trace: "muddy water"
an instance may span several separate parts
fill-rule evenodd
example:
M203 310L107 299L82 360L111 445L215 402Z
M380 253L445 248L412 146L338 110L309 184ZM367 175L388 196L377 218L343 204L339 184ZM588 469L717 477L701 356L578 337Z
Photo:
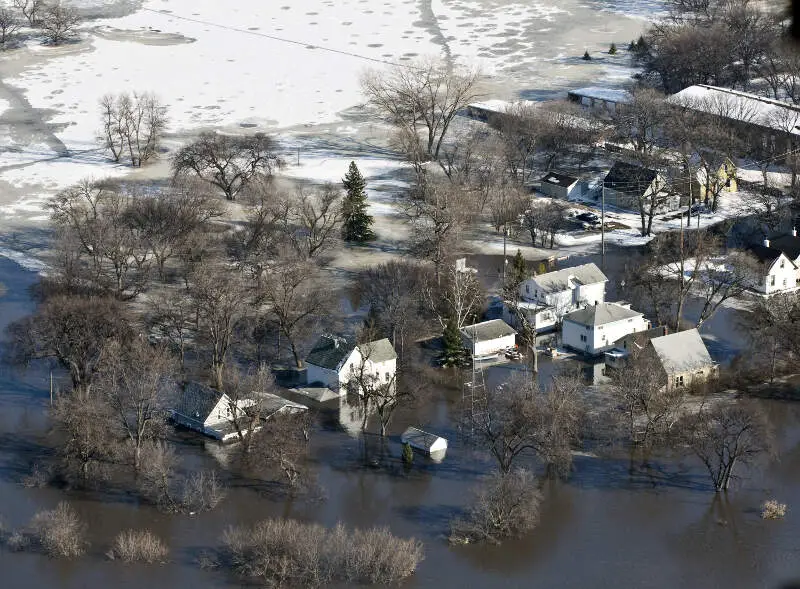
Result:
M64 563L33 554L10 553L0 548L1 588L166 587L185 589L237 586L225 573L201 571L193 562L202 550L213 546L227 525L268 517L288 515L331 525L340 520L351 526L388 525L397 535L417 537L424 542L426 559L406 587L723 587L730 588L779 587L800 573L800 503L800 406L773 402L766 405L777 434L781 459L750 473L726 502L714 498L701 471L690 461L664 460L646 472L630 470L628 461L579 457L569 482L547 484L541 524L532 536L494 548L449 547L444 540L448 520L465 504L469 487L491 468L485 456L460 443L452 425L459 411L460 391L443 387L427 402L397 414L381 466L364 466L364 442L347 434L340 422L338 406L321 411L314 455L326 501L299 504L267 496L249 488L234 487L217 511L193 517L161 514L123 494L101 493L66 495L90 526L91 551L79 561ZM0 374L0 512L9 527L22 526L39 509L52 507L66 496L63 491L23 489L17 482L39 450L38 444L47 429L43 415L48 402L46 369L39 368L22 374L6 369ZM172 550L172 562L162 567L127 566L103 557L113 536L127 527L149 527L168 542ZM399 461L398 433L409 423L425 425L452 440L443 464L431 464L418 456L410 473L404 471ZM9 289L0 302L0 323L4 324L32 310L26 290L35 276L0 257L0 279ZM209 466L220 457L201 441L190 437L180 446L186 467ZM771 496L790 504L785 521L767 522L759 519L758 505ZM380 454L380 444L370 437L366 447L372 458ZM487 371L488 380L503 379L502 368Z

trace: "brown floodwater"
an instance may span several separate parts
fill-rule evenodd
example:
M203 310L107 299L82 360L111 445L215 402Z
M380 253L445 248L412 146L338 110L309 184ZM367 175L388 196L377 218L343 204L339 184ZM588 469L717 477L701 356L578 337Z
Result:
M578 456L569 481L545 483L541 523L532 535L497 547L449 547L445 540L448 520L467 504L470 487L492 468L486 456L459 442L453 423L459 412L459 388L439 389L430 401L396 415L381 467L365 466L364 453L379 455L381 443L372 437L365 441L347 434L348 424L337 404L320 411L314 444L316 469L327 499L316 502L298 502L267 495L252 488L235 485L217 510L195 516L162 514L126 495L113 492L69 493L54 489L25 489L18 483L40 451L48 399L46 366L37 366L23 373L5 368L0 373L0 514L9 528L23 526L35 512L68 498L88 524L91 548L85 557L67 563L31 553L12 553L0 548L0 588L151 588L189 589L240 586L240 582L219 571L203 571L194 563L199 553L215 546L226 526L272 517L290 516L331 525L341 521L350 526L386 525L397 535L421 539L425 546L425 559L404 587L507 587L770 588L783 587L800 577L800 407L788 402L764 402L777 435L779 459L749 471L727 498L716 497L694 460L665 457L646 471L631 468L627 459L602 459ZM126 565L104 557L112 538L123 528L146 527L160 535L171 547L171 562L162 566ZM421 425L449 438L452 444L443 463L435 464L418 457L407 474L400 463L398 434L409 424ZM36 276L0 257L0 279L9 289L0 300L0 327L33 310L26 290ZM201 468L225 459L225 450L191 436L179 435L185 468ZM790 505L784 521L761 520L759 504L772 497ZM721 350L737 350L743 345L732 330L728 342L721 332ZM510 367L490 368L486 378L493 382L506 379Z

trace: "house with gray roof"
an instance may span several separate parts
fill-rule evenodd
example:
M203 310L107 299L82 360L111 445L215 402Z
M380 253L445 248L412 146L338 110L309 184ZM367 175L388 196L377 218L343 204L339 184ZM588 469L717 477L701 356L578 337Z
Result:
M631 210L638 210L640 203L645 202L649 203L654 197L658 202L657 211L661 212L679 207L679 198L672 198L662 192L666 184L665 177L658 171L622 161L616 161L603 180L604 197L606 205Z
M712 359L697 329L695 328L650 339L650 346L662 368L667 388L690 386L694 383L703 382L709 378L716 375L717 365Z
M257 407L261 419L266 419L278 413L306 411L306 406L284 399L277 395L264 392L252 392L244 399L240 399L235 402L225 393L206 385L195 382L188 382L177 392L173 407L170 412L172 421L176 424L224 442L234 440L238 435L234 423L237 415L243 415Z
M394 386L396 375L396 367L397 355L390 341L386 338L358 345L353 341L346 338L329 335L324 335L319 338L306 359L307 375L307 384L326 387L343 395L349 388L358 389L357 382L361 382L362 389L369 381L370 386L378 385Z
M800 274L800 268L783 251L792 251L787 240L779 240L779 245L774 245L770 239L764 239L762 243L749 246L745 249L755 263L750 273L749 282L750 288L762 294L769 296L779 293L792 292L797 291Z
M461 331L464 347L475 357L485 357L495 355L504 350L516 347L516 336L517 332L502 319L494 319L463 327Z
M588 263L534 276L523 281L519 288L521 303L515 304L505 303L508 309L504 311L504 317L513 322L517 314L523 312L529 325L535 327L537 332L543 332L557 328L565 314L588 305L605 302L605 286L608 279L596 264Z
M649 321L645 319L642 313L631 309L629 304L623 302L613 303L607 303L603 302L570 312L564 316L562 327L562 345L588 356L597 356L613 348L616 342L625 336L633 333L646 331L651 327Z

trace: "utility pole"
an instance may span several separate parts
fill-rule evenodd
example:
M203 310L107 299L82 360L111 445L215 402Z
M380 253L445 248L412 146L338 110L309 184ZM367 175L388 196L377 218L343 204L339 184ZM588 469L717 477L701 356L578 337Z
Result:
M507 260L506 253L507 229L507 224L504 224L503 229L503 256L502 281L503 287L505 287L506 281L506 272Z
M601 270L605 273L605 223L604 219L605 207L605 178L602 182L601 197Z
M49 376L50 384L50 406L52 409L53 403L53 395L54 391L53 380L53 374L52 369L51 367Z

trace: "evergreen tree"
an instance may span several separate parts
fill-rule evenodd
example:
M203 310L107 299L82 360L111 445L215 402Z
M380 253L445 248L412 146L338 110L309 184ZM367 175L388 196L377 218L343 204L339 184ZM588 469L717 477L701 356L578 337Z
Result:
M402 460L404 465L409 466L413 463L414 456L412 447L408 442L404 442L402 448Z
M609 49L608 53L611 55L615 55L617 52L617 47L615 43L613 42L612 42Z
M587 49L585 52L582 58L584 60L588 61L592 59Z
M348 171L342 182L346 191L346 195L343 202L343 222L342 233L344 241L365 242L375 239L375 235L371 228L374 218L367 213L366 193L365 189L366 183L355 163L351 161Z
M509 277L509 285L512 289L516 290L519 286L527 277L528 270L525 260L519 248L511 265L511 269Z
M442 365L447 366L458 366L463 362L464 354L462 336L454 319L451 317L448 321L445 327L442 338L443 342Z
M632 52L636 50L636 45L635 41L632 40L629 45L628 47L628 51Z

